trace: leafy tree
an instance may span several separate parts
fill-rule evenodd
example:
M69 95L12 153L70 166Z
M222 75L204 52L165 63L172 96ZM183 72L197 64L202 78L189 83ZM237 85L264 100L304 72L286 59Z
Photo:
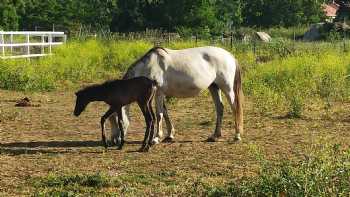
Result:
M2 0L2 1L0 5L0 29L7 30L17 30L19 26L20 18L21 20L20 15L21 14L24 12L24 4L23 0Z
M247 0L244 7L243 12L245 17L245 21L247 25L252 26L260 26L264 27L277 26L285 26L285 27L316 22L320 21L323 15L321 7L321 1L313 0L254 0Z

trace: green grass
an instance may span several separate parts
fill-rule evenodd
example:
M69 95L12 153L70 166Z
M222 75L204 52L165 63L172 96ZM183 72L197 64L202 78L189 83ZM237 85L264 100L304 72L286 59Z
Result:
M255 99L256 105L263 106L261 109L265 108L270 109L274 107L282 108L286 105L292 117L299 117L303 110L303 106L319 99L327 103L334 101L340 101L349 100L349 82L348 78L350 66L350 52L341 53L341 57L337 52L329 51L322 54L308 53L296 56L292 55L285 58L275 60L265 63L259 64L255 67L247 71L245 77L245 90L248 95L252 95Z
M272 111L276 109L285 111L289 117L302 117L305 106L316 100L320 100L330 107L332 101L349 100L349 82L348 78L350 66L350 54L345 47L350 44L341 42L334 43L324 42L307 43L299 42L293 42L288 39L278 38L269 43L251 43L235 42L233 48L222 46L231 51L243 67L244 73L244 85L245 93L253 98L257 106L264 112ZM142 40L124 41L102 40L91 39L84 41L72 41L56 49L54 56L30 60L8 60L0 62L0 88L9 90L32 91L50 91L56 89L74 87L78 84L95 82L113 78L119 78L131 64L152 47L152 43ZM191 41L182 41L165 43L165 47L177 49L208 45L209 41L202 40L197 42ZM281 29L276 32L283 32Z
M109 78L115 78L120 75L120 72L125 70L135 59L147 51L152 46L149 42L139 41L130 43L125 41L121 41L107 42L95 40L89 40L84 42L74 41L70 42L63 46L55 49L53 56L38 59L24 60L4 60L0 62L0 88L9 90L32 91L48 91L67 86L72 86L80 82L93 82Z
M35 186L37 190L33 196L75 196L83 194L86 195L97 195L102 192L100 191L104 188L110 187L115 185L115 184L112 178L106 175L97 173L93 174L59 175L51 174L46 177L40 177L33 180ZM104 193L105 196L109 193Z
M211 188L207 191L208 196L325 196L348 196L350 192L350 149L341 150L339 145L335 145L331 146L327 145L318 145L313 147L310 153L303 155L303 159L296 161L287 158L284 160L277 162L273 162L267 159L260 153L255 154L256 159L260 162L260 169L258 175L254 177L244 177L239 180L224 187L217 187Z
M257 162L258 166L257 175L253 176L244 176L229 183L225 186L217 186L209 184L200 177L183 188L187 193L204 196L296 196L335 196L347 196L350 192L350 149L345 149L337 144L332 145L326 144L315 144L311 146L298 158L280 158L280 160L272 160L266 157L257 145L250 144L250 153ZM129 196L138 195L142 195L138 187L148 187L150 192L160 192L155 185L163 185L172 190L180 190L181 182L174 181L172 177L181 175L174 172L167 172L166 169L156 174L151 174L144 172L132 172L123 175L113 176L99 173L91 174L50 174L44 177L33 178L29 180L35 186L36 190L33 196L84 196L88 195L101 196L110 196L117 195L116 191ZM215 177L214 173L208 176Z

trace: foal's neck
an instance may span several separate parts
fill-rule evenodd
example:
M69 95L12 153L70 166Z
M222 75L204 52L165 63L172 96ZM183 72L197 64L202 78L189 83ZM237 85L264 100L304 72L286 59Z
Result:
M99 85L100 86L91 87L88 91L87 89L88 100L89 98L90 102L97 101L105 101L105 100L107 96L107 92L105 90L107 89L103 86Z

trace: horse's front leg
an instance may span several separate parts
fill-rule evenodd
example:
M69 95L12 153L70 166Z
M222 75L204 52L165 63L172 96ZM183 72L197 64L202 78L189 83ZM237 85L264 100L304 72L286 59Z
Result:
M171 122L168 112L165 102L163 102L163 107L164 117L167 129L167 135L163 141L164 142L173 142L174 137L175 133L175 130L173 124Z
M101 118L101 125L102 137L102 141L105 148L107 149L107 141L105 135L105 122L107 118L111 116L112 112L113 114L114 112L111 107Z
M163 135L162 123L163 117L163 112L164 94L159 90L158 89L155 96L156 114L157 123L156 128L156 134L153 140L153 144L158 144L160 141Z
M111 141L112 145L115 145L119 146L121 142L119 124L118 126L117 117L117 113L113 113L109 118L109 119L111 126ZM129 106L126 106L122 107L122 114L123 118L122 120L123 128L126 136L129 124L129 115L128 110L129 112Z

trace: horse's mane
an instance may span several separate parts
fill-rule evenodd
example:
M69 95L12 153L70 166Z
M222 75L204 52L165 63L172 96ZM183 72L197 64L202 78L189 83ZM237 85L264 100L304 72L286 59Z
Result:
M167 53L168 53L165 48L161 47L157 47L159 46L151 48L148 52L147 52L140 58L133 63L131 65L128 69L126 73L124 75L122 79L126 79L130 73L131 73L134 68L139 62L143 61L150 56L153 52L157 52L158 49L165 51Z
M97 89L105 87L107 87L113 83L117 82L118 81L120 80L109 80L107 81L106 81L101 84L96 84L90 85L76 92L77 95L83 95L85 93L91 92L96 90Z

